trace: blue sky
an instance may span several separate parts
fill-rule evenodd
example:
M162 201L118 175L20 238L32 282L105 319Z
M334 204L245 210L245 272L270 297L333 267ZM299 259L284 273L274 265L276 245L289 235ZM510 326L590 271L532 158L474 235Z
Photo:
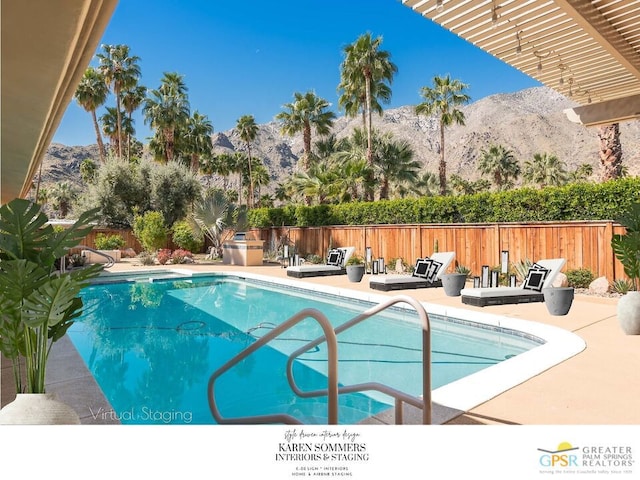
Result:
M294 92L314 91L329 102L339 116L337 90L344 47L366 32L383 37L382 48L388 51L399 70L391 86L393 94L389 108L420 103L419 89L430 84L434 76L448 74L468 84L472 102L495 93L507 93L540 85L536 81L480 50L406 7L398 0L325 0L231 1L209 0L120 0L100 44L128 44L133 54L140 57L141 84L156 89L164 72L177 72L185 77L192 112L196 110L208 116L217 133L233 128L239 116L251 113L259 124L272 121L284 104L292 101ZM90 116L72 100L54 137L54 142L70 145L88 145L96 142ZM151 132L140 114L135 117L136 137L145 143ZM107 106L115 106L115 101L110 99Z

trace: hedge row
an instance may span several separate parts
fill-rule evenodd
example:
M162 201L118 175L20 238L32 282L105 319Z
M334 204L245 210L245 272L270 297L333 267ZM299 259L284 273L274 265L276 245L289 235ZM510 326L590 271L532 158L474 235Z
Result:
M615 220L631 203L640 201L640 177L630 177L598 184L590 183L575 183L560 187L548 187L543 189L523 188L503 192L458 196L441 196L314 206L290 206L279 208L261 208L249 211L249 222L252 227L263 228L274 226L293 226L356 225L379 224L528 222L537 221L598 220Z

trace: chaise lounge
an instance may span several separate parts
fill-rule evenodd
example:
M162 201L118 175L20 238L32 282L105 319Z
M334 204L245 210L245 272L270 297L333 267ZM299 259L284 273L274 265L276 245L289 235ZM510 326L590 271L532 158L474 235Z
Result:
M540 260L530 267L522 286L518 287L513 287L465 288L461 290L461 297L462 303L481 307L493 305L514 304L520 303L541 302L545 301L542 293L542 289L551 287L557 275L566 263L565 259L559 258L557 259L550 259Z
M355 247L343 247L334 249L328 253L326 264L313 264L293 266L287 267L286 271L288 276L298 278L335 275L341 275L346 274L346 261L352 256L355 251Z
M376 278L370 280L370 288L377 290L384 291L435 287L442 286L441 277L447 270L455 257L455 252L438 252L429 257L422 259L417 259L414 271L412 275L380 275Z

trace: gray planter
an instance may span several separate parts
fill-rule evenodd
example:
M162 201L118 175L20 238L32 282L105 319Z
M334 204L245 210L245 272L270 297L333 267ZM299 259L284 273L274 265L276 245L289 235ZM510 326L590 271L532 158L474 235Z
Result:
M354 282L360 282L364 276L365 270L365 265L346 265L346 271L349 281Z
M636 291L630 291L621 298L619 299L617 307L617 316L621 327L625 334L630 335L640 335L640 292Z
M559 316L566 315L569 311L574 298L574 287L558 287L556 288L544 288L542 291L544 298L544 302L548 310L551 315Z
M441 276L442 285L447 296L461 296L461 291L464 287L466 282L467 276L466 274L458 273L452 273L450 274L445 274Z

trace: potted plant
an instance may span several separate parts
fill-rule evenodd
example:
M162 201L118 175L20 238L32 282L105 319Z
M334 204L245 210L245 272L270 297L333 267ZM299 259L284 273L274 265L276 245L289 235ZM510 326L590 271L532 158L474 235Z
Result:
M79 316L84 305L78 294L90 278L97 276L102 269L101 264L62 273L56 271L55 262L83 239L91 230L90 222L95 219L96 209L81 215L77 222L69 228L61 231L55 231L39 206L23 199L16 199L0 207L0 352L12 362L17 395L16 400L0 410L0 423L80 423L76 414L45 392L45 376L48 357L53 343L63 337L75 318ZM49 405L50 409L43 412L43 419L33 418L35 406L27 406L32 402ZM22 416L22 405L28 413L28 418ZM70 414L60 419L59 414Z
M638 292L638 281L640 277L640 203L634 203L624 215L616 221L627 228L625 233L613 235L611 243L616 258L622 263L625 273L633 284L633 290L629 291L618 300L617 312L618 320L623 330L627 334L635 335L640 334L640 292Z
M444 274L441 277L442 285L446 295L449 296L461 296L461 291L464 287L467 279L470 273L470 269L468 267L461 265L457 265L455 269L454 273Z
M346 261L346 271L348 278L351 282L360 282L364 276L365 270L365 264L364 259L361 255L354 254Z

